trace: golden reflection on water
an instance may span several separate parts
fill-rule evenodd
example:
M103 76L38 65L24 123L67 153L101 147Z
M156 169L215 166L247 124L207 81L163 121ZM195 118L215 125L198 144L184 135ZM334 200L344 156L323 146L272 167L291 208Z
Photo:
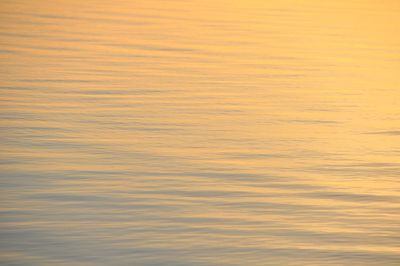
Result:
M398 265L400 261L400 184L400 36L400 5L398 1L284 1L243 0L143 1L5 1L0 3L1 172L1 265L376 265Z

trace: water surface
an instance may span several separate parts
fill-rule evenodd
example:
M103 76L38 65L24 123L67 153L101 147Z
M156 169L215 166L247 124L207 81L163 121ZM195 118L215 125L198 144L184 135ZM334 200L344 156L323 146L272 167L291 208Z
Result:
M2 0L0 4L1 176L1 239L0 264L5 265L149 265L181 266L292 265L400 265L400 3L395 0L372 1L262 0L189 0L88 1L66 0L54 1Z

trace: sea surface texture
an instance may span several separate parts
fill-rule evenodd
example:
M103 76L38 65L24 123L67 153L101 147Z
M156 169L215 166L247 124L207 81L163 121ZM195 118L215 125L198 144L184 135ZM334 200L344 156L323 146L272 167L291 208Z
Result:
M0 163L0 265L66 266L313 266L400 266L400 0L186 0L1 0L0 5Z

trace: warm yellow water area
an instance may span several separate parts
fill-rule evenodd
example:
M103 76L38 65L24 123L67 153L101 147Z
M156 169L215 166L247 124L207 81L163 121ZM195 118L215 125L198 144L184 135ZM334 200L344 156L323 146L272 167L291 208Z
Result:
M65 1L2 0L0 4L1 160L1 206L0 265L101 265L152 266L365 265L400 265L400 2L396 0L345 0L333 1L311 0L205 0Z

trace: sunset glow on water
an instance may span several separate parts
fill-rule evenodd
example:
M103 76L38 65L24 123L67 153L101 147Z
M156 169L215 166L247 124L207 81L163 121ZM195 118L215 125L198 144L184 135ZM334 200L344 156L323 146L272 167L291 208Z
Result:
M400 265L400 2L396 0L348 0L330 1L308 0L142 0L90 1L64 0L0 0L0 7L0 163L0 265L249 266L312 266L316 265L389 266Z

